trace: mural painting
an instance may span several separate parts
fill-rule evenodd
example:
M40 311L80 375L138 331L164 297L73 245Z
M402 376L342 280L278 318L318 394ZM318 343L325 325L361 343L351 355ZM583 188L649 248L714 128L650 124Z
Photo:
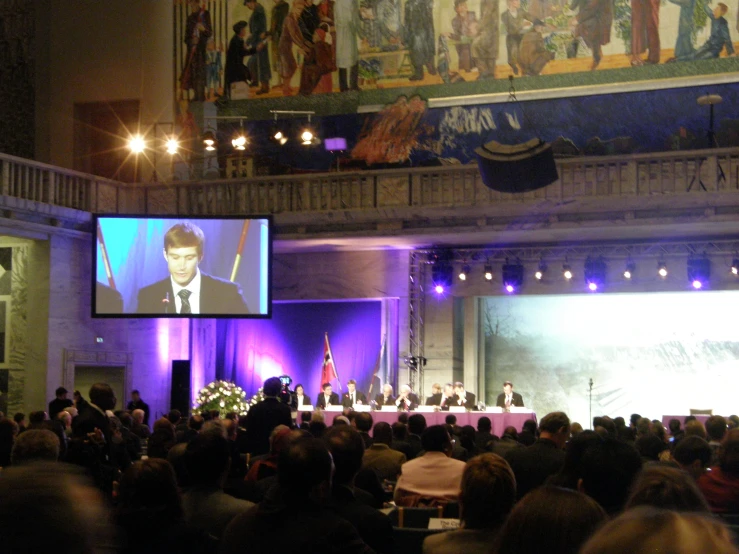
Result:
M506 78L511 74L524 77L604 71L672 63L713 60L735 54L733 42L739 28L739 0L502 0L175 0L175 59L178 99L188 101L236 100L444 84ZM613 71L607 82L620 82L633 79L621 71ZM732 71L737 68L733 64L711 69L710 74ZM660 78L686 73L682 69L660 73Z

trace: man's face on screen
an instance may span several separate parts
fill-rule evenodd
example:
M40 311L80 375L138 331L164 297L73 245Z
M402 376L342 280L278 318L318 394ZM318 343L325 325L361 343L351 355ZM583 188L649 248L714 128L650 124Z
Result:
M198 265L200 260L198 256L197 247L193 246L191 247L171 247L164 251L164 257L167 262L169 271L174 281L179 285L184 287L190 283L197 273Z

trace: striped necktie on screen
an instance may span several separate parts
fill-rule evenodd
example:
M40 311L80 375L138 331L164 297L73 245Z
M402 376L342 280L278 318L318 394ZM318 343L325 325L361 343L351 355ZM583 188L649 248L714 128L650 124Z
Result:
M180 313L183 314L192 314L191 307L189 302L189 298L192 293L188 290L184 289L180 291L179 290L178 295L181 299L182 303Z

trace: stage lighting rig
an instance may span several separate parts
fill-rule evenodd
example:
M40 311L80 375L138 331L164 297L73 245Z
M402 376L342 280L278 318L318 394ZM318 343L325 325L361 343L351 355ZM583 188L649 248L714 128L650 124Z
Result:
M605 285L607 268L605 261L602 257L594 258L588 257L585 262L584 267L584 276L588 289L592 292L597 292Z
M689 257L687 263L687 274L688 280L694 289L699 290L705 287L710 282L710 260L705 256L701 257Z
M463 264L458 275L459 280L464 281L466 281L471 269L469 265L465 263L466 264Z
M452 266L453 256L452 252L448 250L440 250L429 253L427 260L431 267L432 285L435 292L440 295L447 291L453 285L453 275L454 271Z
M666 278L668 274L667 265L664 261L660 260L658 263L658 274L662 279Z
M631 260L627 262L627 263L624 270L623 275L625 279L629 280L633 278L635 272L636 264L632 261Z
M484 267L484 277L486 281L492 281L494 275L493 272L492 265L488 264L487 263Z
M534 275L535 279L541 281L548 268L544 261L540 261L537 270Z
M571 266L566 262L562 265L562 269L563 277L568 281L572 279L573 275L571 268Z
M505 290L509 293L514 293L520 290L524 279L524 267L518 259L515 263L509 263L507 259L502 268L502 277Z
M419 367L424 367L427 363L427 358L420 356L404 356L404 362L408 368L414 371L417 371Z
M731 268L730 270L732 274L736 276L739 275L739 258L734 258L732 261Z

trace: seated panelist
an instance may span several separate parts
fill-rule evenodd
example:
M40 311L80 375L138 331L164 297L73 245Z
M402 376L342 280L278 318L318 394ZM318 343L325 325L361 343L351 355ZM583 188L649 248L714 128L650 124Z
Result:
M342 406L346 408L352 408L356 405L362 405L367 403L366 395L356 389L356 382L354 379L350 379L347 384L348 391L342 395Z
M415 409L419 404L419 400L417 395L413 393L411 388L408 384L400 386L399 394L395 401L396 406L401 410L409 411Z
M393 405L395 402L395 398L393 395L393 387L386 383L383 387L383 392L375 396L375 401L377 406L380 407L387 405Z
M499 394L497 398L496 406L501 407L508 411L512 407L524 407L524 402L522 397L520 394L513 392L513 384L509 381L504 381L503 393Z
M324 383L322 386L322 393L318 395L316 406L319 408L324 409L330 405L340 405L340 400L338 394L332 391L332 387L330 383Z
M297 384L294 392L291 399L290 405L293 411L297 410L303 406L307 406L311 405L311 400L309 396L304 394L304 388L302 384Z

